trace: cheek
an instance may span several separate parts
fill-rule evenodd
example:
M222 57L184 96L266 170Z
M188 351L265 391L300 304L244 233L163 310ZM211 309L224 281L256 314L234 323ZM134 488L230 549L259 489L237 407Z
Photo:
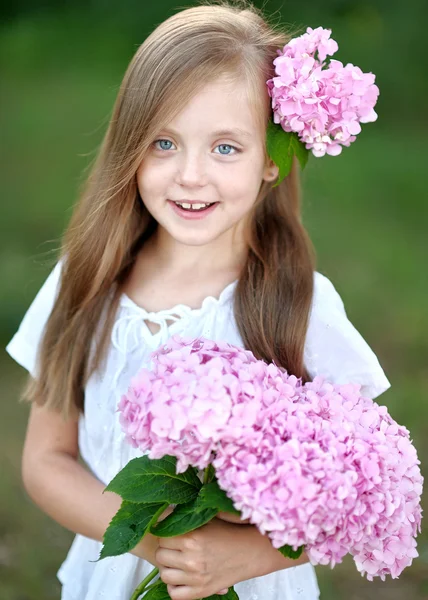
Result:
M224 195L229 199L231 203L238 205L252 205L256 199L262 180L263 168L257 160L243 162L235 171L235 169L222 178L221 182Z
M136 175L138 188L141 196L155 193L162 188L166 179L164 171L157 165L155 165L148 161L146 161L138 170Z

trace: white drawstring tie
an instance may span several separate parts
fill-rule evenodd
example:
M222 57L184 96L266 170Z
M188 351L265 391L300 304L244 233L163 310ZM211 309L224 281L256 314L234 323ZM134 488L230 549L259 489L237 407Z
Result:
M179 305L171 309L154 312L149 312L135 304L127 302L125 297L125 306L130 309L117 319L112 329L111 338L112 345L118 352L119 365L112 379L111 388L116 398L116 408L122 393L125 393L127 388L122 390L116 386L127 365L129 355L142 347L146 348L152 341L156 347L166 342L170 336L167 321L176 322L191 314L191 309L183 305ZM106 436L106 448L112 444L114 456L118 459L118 464L123 464L127 462L130 449L123 441L124 434L121 430L118 415L116 415L113 431L113 438ZM147 335L147 329L146 320L157 324L161 327L156 334ZM130 385L130 380L126 382L126 386ZM99 456L105 456L103 451Z
M130 306L135 310L128 314L123 315L117 319L112 329L111 340L114 347L118 350L121 355L121 359L120 364L112 380L112 388L115 389L117 382L127 363L127 355L135 351L141 344L145 343L146 340L142 333L142 329L148 326L143 322L148 321L159 325L160 329L157 333L151 335L157 346L166 342L169 336L169 329L168 321L176 322L189 315L192 309L184 305L178 305L171 309L162 310L155 312L149 312L139 306Z

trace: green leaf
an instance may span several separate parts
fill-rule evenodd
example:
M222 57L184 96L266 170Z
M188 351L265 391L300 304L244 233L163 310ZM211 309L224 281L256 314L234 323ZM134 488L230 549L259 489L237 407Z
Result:
M159 578L155 586L149 589L141 598L141 600L171 600L167 590L167 585Z
M267 151L269 156L278 167L279 171L279 175L277 180L273 187L276 187L290 173L294 154L299 159L302 170L307 163L309 151L305 147L304 143L300 141L297 133L291 132L285 132L280 124L276 124L270 119L268 123L266 138Z
M291 140L291 145L294 153L299 161L301 169L303 170L307 163L309 154L309 150L307 150L304 143L300 139L297 134L293 134Z
M272 120L269 120L267 131L266 140L267 151L269 156L279 169L279 173L277 181L273 187L275 187L290 173L292 164L292 158L293 154L290 148L291 137L289 133L285 132L280 125L275 124Z
M152 524L155 523L162 512L168 507L168 503L155 503L145 504L128 502L124 500L120 508L113 518L104 534L103 544L98 561L109 556L116 556L128 552L137 545L137 544L147 532Z
M297 550L293 550L292 546L286 545L285 545L277 549L286 557L292 559L296 559L300 557L304 549L304 546L299 547Z
M217 480L215 480L207 484L203 485L199 493L202 505L208 507L216 508L220 511L239 515L241 512L234 508L232 500L227 496L225 491L219 487Z
M223 595L220 595L216 594L204 599L205 600L239 600L239 597L233 587L229 587L227 594Z
M172 513L159 523L153 524L150 530L151 533L160 537L170 537L183 534L202 526L212 519L219 511L227 512L239 515L241 511L237 511L234 507L231 499L227 497L225 492L219 487L217 479L207 484L204 484L200 490L198 496L190 502L181 504L176 507Z
M218 512L218 508L208 507L204 506L200 496L193 500L193 501L176 506L173 512L160 522L154 525L150 528L150 532L154 535L161 537L171 537L184 534L202 526L211 520Z
M117 493L126 501L142 503L165 502L169 504L179 504L191 501L197 496L202 484L199 479L195 468L189 467L184 473L176 474L176 457L166 456L161 459L149 459L147 455L131 460L113 479L104 490Z

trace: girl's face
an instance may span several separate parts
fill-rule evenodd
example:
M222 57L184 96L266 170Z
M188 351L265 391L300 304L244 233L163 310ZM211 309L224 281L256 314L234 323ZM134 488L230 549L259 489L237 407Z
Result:
M148 210L163 230L177 242L187 245L200 246L216 241L225 241L230 237L240 233L244 218L255 203L262 180L274 181L279 174L276 165L264 165L264 134L258 125L247 97L245 83L231 83L221 78L203 88L170 123L166 129L162 130L144 158L137 172L137 182L140 195Z

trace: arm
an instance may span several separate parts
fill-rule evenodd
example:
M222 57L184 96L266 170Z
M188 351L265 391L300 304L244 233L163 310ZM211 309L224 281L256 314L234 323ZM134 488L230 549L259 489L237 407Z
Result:
M65 528L90 538L101 541L109 523L121 504L121 497L111 492L103 492L105 485L86 470L78 461L78 414L64 422L60 414L44 408L34 403L31 408L22 458L22 477L25 489L33 501L46 513ZM158 547L158 538L148 533L141 542L133 549L132 553L156 565L155 554Z
M286 568L290 566L296 566L304 563L309 562L309 558L304 551L298 559L290 559L285 557L276 549L272 545L269 540L269 546L266 545L267 536L260 534L255 526L253 527L259 535L256 536L256 544L261 544L264 548L263 554L266 556L266 563L267 573ZM245 525L250 524L250 519L241 520L240 516L237 516L230 513L220 512L215 517L219 519L237 525Z

